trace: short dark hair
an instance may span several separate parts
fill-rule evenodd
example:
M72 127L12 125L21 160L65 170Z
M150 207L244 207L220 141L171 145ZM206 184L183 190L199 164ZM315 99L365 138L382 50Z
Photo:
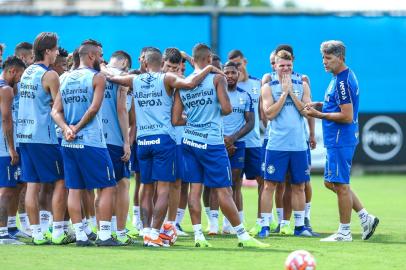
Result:
M141 50L141 54L146 52L147 51L151 49L154 49L154 47L150 46L145 46L147 47L143 47Z
M31 43L27 42L21 42L17 44L14 51L14 54L17 55L21 52L24 51L31 51L33 49L33 45Z
M223 69L227 67L233 67L237 69L238 71L238 66L240 65L236 63L231 61L227 61L223 66Z
M59 54L59 56L62 57L68 57L69 54L67 50L61 47L58 48Z
M128 68L131 68L132 64L132 60L130 55L126 52L122 50L117 50L119 51L115 51L112 55L111 58L116 58L118 60L125 60L125 59L127 60L129 65Z
M207 52L211 53L211 50L209 46L203 43L197 43L193 48L192 54L194 59L198 61L207 56Z
M82 43L78 50L79 56L80 57L88 54L92 51L93 51L98 47L102 47L99 45L101 45L100 43L94 40L87 40L83 42Z
M212 56L212 60L215 61L220 61L221 63L221 61L220 57L216 54L213 54Z
M91 45L99 47L103 48L101 47L103 47L101 43L93 39L88 39L84 40L81 44L82 46L85 45Z
M3 70L7 70L13 67L17 67L25 69L26 67L25 63L19 58L15 56L9 56L4 62L2 66Z
M163 54L163 59L164 61L168 61L174 64L179 64L182 60L182 56L180 52L177 48L171 47L170 48L166 48Z
M52 49L56 47L57 45L58 40L58 36L54 33L50 32L41 32L36 38L33 45L34 55L35 60L33 61L40 61L44 60L45 51L48 49Z
M161 65L162 61L162 55L161 51L158 48L152 47L150 49L146 50L145 55L144 61L149 64L152 64Z
M232 59L239 57L244 58L244 56L242 52L240 50L236 49L231 51L228 53L228 58L229 60Z
M279 53L278 52L283 50L289 52L293 58L294 55L293 50L293 47L290 45L286 44L282 44L278 46L275 50L275 55Z
M79 48L77 48L77 50L76 48L72 54L73 64L73 68L76 69L79 67L80 63Z

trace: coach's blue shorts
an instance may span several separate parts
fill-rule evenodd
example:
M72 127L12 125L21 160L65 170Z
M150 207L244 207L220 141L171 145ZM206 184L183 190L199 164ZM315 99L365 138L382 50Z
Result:
M138 147L136 143L137 142L134 142L131 148L130 167L130 171L132 171L139 174L140 170L137 154L137 151Z
M262 175L261 170L262 157L261 156L262 147L253 147L251 148L245 148L245 160L243 172L245 174L246 178L246 179L250 179L255 180L257 177Z
M176 142L168 135L153 135L151 136L145 136L137 139L138 149L137 155L140 168L141 183L146 184L150 184L156 181L174 182L176 180L175 176Z
M16 187L18 182L21 171L20 166L18 165L10 165L11 159L11 157L7 156L9 157L0 157L0 188L11 187Z
M285 180L286 173L289 172L291 176L291 184L300 184L306 182L310 180L310 172L308 164L307 151L282 151L266 150L266 162L265 180L269 181L280 182L284 182Z
M114 170L115 178L117 182L124 178L130 178L129 162L125 162L121 160L121 158L124 154L124 152L123 147L119 146L113 145L108 144L107 147L113 166Z
M29 143L20 143L19 147L21 154L21 172L22 170L21 179L23 182L44 183L52 183L56 181L64 178L64 169L63 165L61 152L58 144L51 144Z
M211 188L215 188L230 187L232 184L231 167L225 146L223 145L209 145L185 139L183 139L182 144L185 164L184 171L184 182L193 183L200 183Z
M349 184L350 182L350 174L352 163L353 156L356 148L354 145L349 147L327 148L327 155L326 160L324 177L326 181L334 183Z
M183 154L182 145L176 145L176 179L184 180L184 161Z
M234 143L234 145L236 148L236 149L233 155L229 157L230 164L232 169L242 169L244 168L245 154L245 142L239 141L238 141Z
M78 148L74 148L65 146L61 147L62 149L63 160L66 174L65 179L65 186L70 189L96 189L114 186L116 185L113 166L108 150L105 148L94 147L82 145L72 145Z
M268 141L268 139L264 139L264 140L261 150L261 171L262 175L261 173L262 178L265 178L265 162L266 152L266 148Z

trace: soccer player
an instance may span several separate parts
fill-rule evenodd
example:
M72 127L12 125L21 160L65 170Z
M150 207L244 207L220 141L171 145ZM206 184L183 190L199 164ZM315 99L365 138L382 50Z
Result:
M60 76L65 72L68 70L67 60L68 54L68 53L64 48L60 47L58 49L59 53L54 64L51 65L51 68L58 73L59 77Z
M306 135L304 129L304 118L301 114L304 108L304 104L310 102L310 93L308 84L302 80L302 75L292 72L292 56L287 50L280 50L276 55L276 72L271 74L272 78L271 82L262 87L263 110L266 117L270 122L270 128L268 142L266 149L265 174L265 180L264 187L261 198L261 208L262 230L258 235L261 237L268 237L270 230L269 224L272 213L272 204L274 191L278 182L284 182L286 173L289 172L291 176L292 190L292 207L294 211L295 221L295 229L294 234L297 236L313 236L304 223L305 195L304 190L305 182L310 180L310 173L308 165Z
M176 91L171 123L175 125L186 125L182 141L185 164L185 180L191 183L191 189L189 195L189 209L194 230L196 247L210 247L203 234L201 223L201 197L203 184L211 188L218 196L221 209L234 228L241 247L268 247L264 244L249 236L240 220L237 208L233 200L231 187L232 183L230 165L224 143L222 115L228 115L233 111L227 93L227 83L223 75L209 74L193 91ZM196 72L206 69L212 63L212 51L206 44L197 44L193 49L193 56ZM187 121L181 116L184 110L187 116Z
M117 188L115 198L114 214L112 218L112 232L117 234L117 240L124 244L133 244L132 240L128 237L125 228L129 206L129 182L130 172L128 163L131 153L129 137L129 119L127 107L127 96L128 88L120 86L111 82L106 82L103 102L101 108L102 120L105 139L110 156L113 163L115 176L117 183ZM113 74L119 75L127 71L131 66L131 58L129 54L124 51L117 51L112 54L106 69Z
M337 194L340 221L338 232L328 237L320 240L325 242L348 241L352 241L350 226L352 208L356 211L359 217L362 229L362 240L368 240L373 234L379 222L378 218L368 213L355 193L350 186L350 173L353 157L358 140L358 123L359 91L358 82L354 73L345 63L345 55L346 49L343 41L330 40L322 43L320 48L325 71L332 73L333 77L326 91L324 102L308 104L304 111L307 115L322 119L324 144L327 150L327 157L324 176L325 180L325 186ZM318 111L314 106L322 106L322 112Z
M174 140L174 130L171 123L171 110L173 102L173 95L174 89L184 88L191 89L195 87L207 74L216 69L212 66L209 66L201 72L185 79L182 78L173 73L162 73L161 69L162 61L162 54L158 49L153 48L146 51L144 57L145 65L147 72L136 77L131 75L127 76L115 76L109 79L128 87L133 86L134 95L136 106L136 113L138 156L141 174L141 206L142 210L141 214L143 225L144 244L148 246L159 247L165 246L160 236L160 229L162 225L167 211L169 195L169 184L175 181L175 166L176 144ZM154 191L156 194L156 200L153 204Z
M260 123L260 97L261 81L258 79L249 75L247 68L248 61L240 50L231 50L228 55L228 60L238 64L240 73L239 77L239 81L237 86L247 92L251 97L253 104L255 119L255 124L253 129L243 139L245 142L245 156L243 172L247 179L254 179L257 181L259 190L261 190L263 184L261 176L261 152ZM240 216L242 221L244 220L243 210L239 208L240 212Z
M66 191L63 180L64 176L61 154L58 145L54 124L50 115L51 103L55 98L59 90L59 77L55 71L50 70L49 66L54 63L58 53L57 43L58 39L55 33L43 32L36 37L33 47L35 59L34 64L27 68L21 77L17 132L17 139L21 153L22 181L27 182L27 190L25 204L31 226L33 241L35 245L49 244L49 240L44 238L45 231L42 230L39 221L39 194L41 183L55 183L52 200L53 223L52 240L53 244L64 244L67 238L63 230L63 222L66 206Z
M19 156L16 149L14 135L13 112L13 103L15 94L14 87L20 80L22 74L26 66L23 61L14 56L6 59L3 65L3 70L0 76L0 141L2 142L0 145L0 243L5 244L23 244L10 235L8 227L12 221L12 228L16 226L15 214L17 209L13 204L17 203L14 197L18 197L17 182L19 178L18 170L20 170L19 161Z
M14 55L21 59L26 65L27 67L33 63L34 61L33 49L33 45L31 43L27 42L22 42L18 44L17 44L14 51Z

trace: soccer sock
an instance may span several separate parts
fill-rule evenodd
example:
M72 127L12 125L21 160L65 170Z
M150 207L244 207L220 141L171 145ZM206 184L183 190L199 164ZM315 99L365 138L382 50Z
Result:
M8 228L6 227L0 227L0 237L4 237L8 236Z
M241 222L241 224L234 227L234 229L236 232L237 236L239 240L249 240L250 238L250 237L246 230L245 229L243 224Z
M20 225L22 230L27 231L30 227L29 221L27 213L19 213L19 217Z
M49 216L48 211L44 211L42 209L39 213L40 217L40 225L42 232L46 232L48 230L49 224Z
M90 216L90 220L91 224L92 227L96 227L97 229L97 221L95 216Z
M228 230L231 226L231 225L227 218L224 216L223 219L223 232L226 228Z
M150 237L151 228L143 228L143 233L144 237Z
M133 206L133 225L135 225L138 221L140 217L140 206Z
M33 225L29 225L31 226L32 235L33 239L38 240L43 240L44 238L44 236L42 230L41 231L41 226L37 224Z
M16 228L16 216L8 216L8 220L7 225L8 228Z
M117 230L117 218L116 216L112 216L111 223L111 230L112 232L116 232Z
M282 228L282 226L290 226L290 220L283 220L283 218L280 224Z
M295 221L295 227L300 227L304 226L304 223L305 211L293 211L293 213Z
M244 223L244 212L243 211L239 211L239 216L241 224L242 223Z
M150 238L153 240L157 240L159 236L160 232L160 230L159 229L151 228L150 231Z
M98 235L100 240L104 241L110 238L111 238L111 222L109 221L100 221L99 224L100 224L99 231L99 235Z
M176 220L176 224L181 224L185 214L185 209L179 208L177 210Z
M91 228L89 227L89 223L87 219L85 218L83 218L82 221L83 226L83 230L86 234L87 235L91 234L92 232Z
M310 222L310 215L311 207L311 203L309 202L310 203L305 203L305 218L307 218Z
M361 224L365 223L368 219L368 213L366 209L364 208L362 209L357 213L359 217Z
M49 220L48 223L48 228L51 228L53 225L53 217L52 213L48 211Z
M195 241L198 240L205 240L204 233L203 235L202 229L202 225L200 224L195 224L194 226L193 224L193 229L194 233Z
M63 221L63 230L68 233L69 233L70 226L69 225L69 221Z
M218 231L218 223L219 211L217 210L210 210L210 231Z
M123 230L118 230L117 233L117 238L125 238L126 236L126 230L125 229Z
M87 241L88 239L87 235L86 234L83 229L83 223L79 222L81 223L77 223L73 224L73 225L75 232L76 240L79 241Z
M256 220L256 224L262 226L262 218L257 218Z
M283 208L276 208L277 216L278 220L278 224L282 224L281 223L283 219Z
M350 228L350 223L346 224L344 224L340 223L339 226L338 232L344 235L349 235L347 234L351 233Z
M55 239L61 236L64 232L64 221L61 221L57 222L53 222L52 238L56 238Z
M269 213L261 213L261 226L264 227L269 227L270 225L270 216L273 214Z

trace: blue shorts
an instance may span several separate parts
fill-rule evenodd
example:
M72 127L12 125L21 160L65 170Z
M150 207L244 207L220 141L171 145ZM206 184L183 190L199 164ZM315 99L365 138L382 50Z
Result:
M354 145L349 147L327 148L327 155L326 160L324 177L326 181L334 183L349 184L350 182L350 174L352 163L353 156L356 148Z
M266 162L265 180L269 181L278 182L285 182L286 173L289 172L291 176L291 184L300 184L306 182L310 180L310 171L308 163L307 155L307 151L280 151L266 150Z
M52 183L56 181L64 178L64 168L62 160L62 156L60 150L59 145L55 144L26 143L20 143L19 147L21 155L21 171L22 169L21 179L23 182L44 183Z
M238 143L238 141L234 143L234 145L236 148L236 149L233 155L229 157L230 164L232 169L242 169L244 168L245 154L245 142L239 141Z
M124 154L124 152L123 147L114 145L107 145L107 147L113 166L114 170L115 178L117 182L124 178L130 178L129 162L125 162L121 160L121 158Z
M130 166L130 171L134 171L135 173L139 173L140 171L140 169L137 154L137 150L138 148L136 142L134 142L131 149Z
M184 182L193 183L200 183L211 188L215 188L230 187L232 184L231 167L227 153L224 145L209 145L189 140L183 139L182 144L184 159L185 163L184 172L185 177Z
M9 157L0 157L0 188L10 187L11 188L16 187L20 177L21 171L21 170L19 165L10 165L11 159L11 157L7 156Z
M176 180L175 176L176 142L168 135L153 135L151 136L145 136L137 139L138 149L137 155L140 167L141 183L146 184L150 184L158 181L173 182Z
M65 182L65 186L70 189L87 189L89 190L115 186L116 184L112 162L107 148L102 148L80 145L81 148L62 147L63 160L66 173Z
M176 145L176 179L184 180L184 161L183 154L182 145Z
M265 164L266 148L268 141L268 139L264 139L264 140L261 150L261 174L262 178L265 178Z
M260 147L253 147L251 148L245 148L245 161L243 173L245 174L246 178L247 179L251 179L255 180L257 177L262 175L261 170L261 166L262 158L261 154L262 148Z

